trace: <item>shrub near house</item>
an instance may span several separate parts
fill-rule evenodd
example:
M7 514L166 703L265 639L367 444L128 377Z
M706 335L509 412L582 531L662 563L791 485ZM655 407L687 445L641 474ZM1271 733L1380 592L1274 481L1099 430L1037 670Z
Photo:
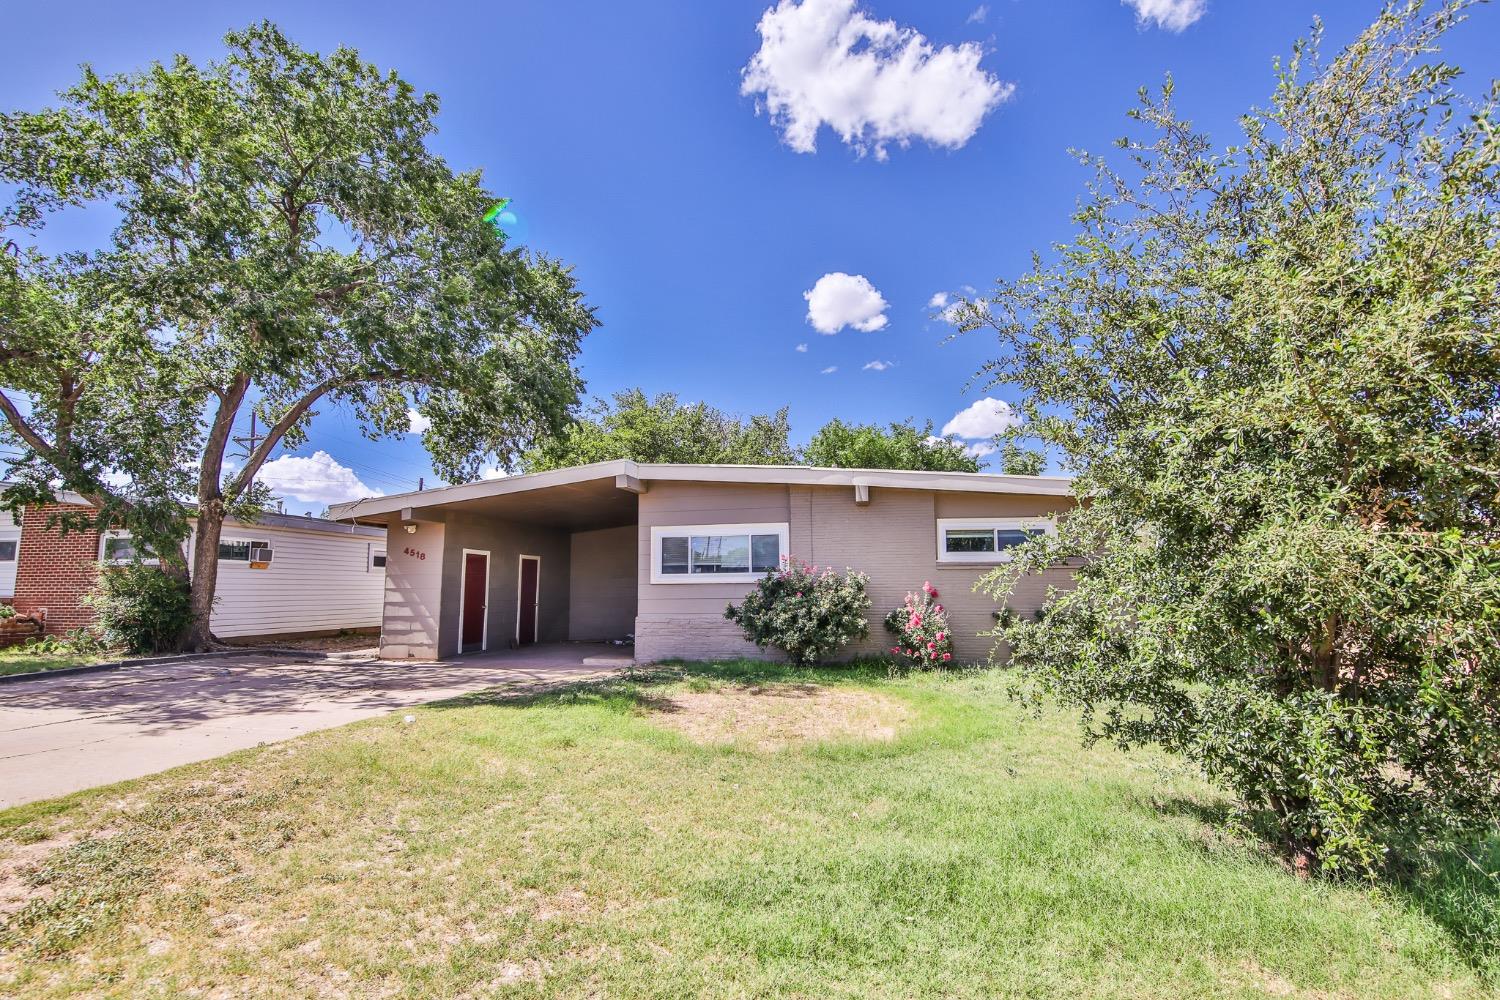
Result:
M830 658L842 648L868 635L866 616L871 604L866 590L868 577L858 572L835 573L831 568L822 569L789 556L783 556L779 567L768 571L739 607L728 605L724 617L740 625L747 639L763 649L769 645L782 649L795 664L806 666Z

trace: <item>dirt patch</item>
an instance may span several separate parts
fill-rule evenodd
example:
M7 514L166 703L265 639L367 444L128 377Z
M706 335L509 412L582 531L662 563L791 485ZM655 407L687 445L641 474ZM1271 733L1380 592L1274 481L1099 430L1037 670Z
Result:
M346 631L333 635L279 639L273 638L229 643L238 646L302 650L320 652L345 652L368 651L378 655L379 631L369 632Z
M902 702L870 691L833 689L809 684L725 688L708 692L682 692L660 697L653 704L653 720L704 745L741 744L764 750L775 750L802 743L855 740L886 742L893 740L909 720L912 712Z

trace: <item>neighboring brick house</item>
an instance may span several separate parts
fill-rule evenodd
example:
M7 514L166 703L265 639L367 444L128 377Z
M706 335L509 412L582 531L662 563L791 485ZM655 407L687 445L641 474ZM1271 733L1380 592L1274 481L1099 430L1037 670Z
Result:
M217 635L226 638L311 634L370 628L380 625L384 583L385 531L299 516L266 513L254 524L228 520L223 529L212 627ZM0 602L12 604L19 615L41 618L45 609L45 635L63 635L93 623L93 614L82 602L95 583L101 567L130 547L128 533L120 531L68 530L52 523L61 512L92 509L80 497L68 493L61 504L26 507L19 523L0 513ZM269 557L252 563L251 552Z

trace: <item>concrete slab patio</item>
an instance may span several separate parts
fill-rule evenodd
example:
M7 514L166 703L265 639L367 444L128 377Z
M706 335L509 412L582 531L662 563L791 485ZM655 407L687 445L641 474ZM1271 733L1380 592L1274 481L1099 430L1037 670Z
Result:
M150 774L176 766L433 701L491 688L521 689L560 684L606 674L627 665L630 656L617 648L590 644L559 644L467 656L437 663L342 659L311 660L285 655L259 655L126 667L102 673L41 678L0 688L0 807L7 807Z

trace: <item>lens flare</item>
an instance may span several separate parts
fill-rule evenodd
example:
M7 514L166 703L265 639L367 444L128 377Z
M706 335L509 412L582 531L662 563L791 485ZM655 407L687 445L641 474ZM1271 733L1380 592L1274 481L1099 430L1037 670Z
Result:
M483 221L493 226L509 242L522 242L526 236L526 227L513 208L513 199L506 198L497 202L488 209L483 217Z

